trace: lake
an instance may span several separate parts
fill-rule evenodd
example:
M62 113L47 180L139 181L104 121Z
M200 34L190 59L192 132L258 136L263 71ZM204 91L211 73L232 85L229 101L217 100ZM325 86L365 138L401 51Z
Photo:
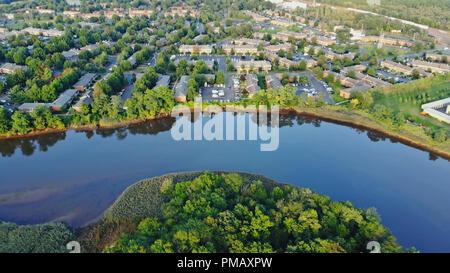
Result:
M335 124L304 116L288 115L280 118L279 147L275 152L260 152L260 141L176 141L172 138L170 130L175 123L175 118L166 118L128 126L124 128L81 132L71 131L34 137L0 141L0 220L23 224L32 224L50 221L65 221L74 226L84 225L97 219L128 186L142 179L174 172L201 170L223 170L251 172L265 175L276 180L298 186L310 188L318 193L330 196L335 201L350 201L360 208L376 207L382 218L382 224L390 229L401 245L407 247L414 246L422 252L450 252L450 166L448 161L423 151L402 144L378 134Z

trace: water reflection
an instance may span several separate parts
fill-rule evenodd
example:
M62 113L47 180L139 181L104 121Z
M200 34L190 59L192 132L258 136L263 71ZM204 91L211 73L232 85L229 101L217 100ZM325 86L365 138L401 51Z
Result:
M128 134L135 135L156 135L162 132L169 131L175 123L176 118L172 117L166 117L159 119L133 124L118 128L90 130L82 130L76 132L84 133L87 139L91 139L95 134L104 138L114 137L119 140L123 140L127 138ZM19 149L24 156L32 156L37 148L44 153L58 142L66 139L66 132L35 136L4 140L0 140L0 153L2 157L10 157L14 155ZM310 124L318 128L321 126L322 120L315 118L291 113L279 116L279 124L280 128L285 127L292 127L296 125ZM367 133L367 137L373 142L386 141L387 139L394 144L400 141L387 137L380 133L366 130L359 128L352 128L359 134ZM264 125L258 118L258 114L254 113L249 113L250 120L260 126L271 126L271 117L269 114ZM190 118L191 122L197 122L201 115L192 113ZM429 152L429 160L433 161L441 157ZM233 113L234 116L239 115L245 115L242 113Z

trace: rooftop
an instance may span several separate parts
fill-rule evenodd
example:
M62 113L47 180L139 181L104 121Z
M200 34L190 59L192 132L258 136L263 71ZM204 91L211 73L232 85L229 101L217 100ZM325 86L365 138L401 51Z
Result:
M182 76L177 84L176 83L175 90L175 96L178 97L182 97L187 95L187 84L190 79L190 77L186 75L185 75L183 76Z
M95 73L88 73L84 75L73 85L76 86L83 87L87 87L92 80L96 75Z
M50 105L60 107L67 105L74 97L78 92L78 90L74 89L68 89L61 93L60 96Z

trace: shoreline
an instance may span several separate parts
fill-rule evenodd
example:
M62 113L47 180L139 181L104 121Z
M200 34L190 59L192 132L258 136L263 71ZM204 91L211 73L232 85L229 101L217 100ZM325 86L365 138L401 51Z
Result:
M291 112L300 115L308 116L329 122L357 129L362 129L368 131L374 132L382 135L386 137L397 141L405 145L427 152L434 154L446 160L450 161L450 151L446 151L441 149L437 149L434 146L412 139L405 134L401 132L395 132L386 130L365 124L363 124L353 121L349 121L344 119L340 119L334 116L322 115L312 111L299 110L292 107ZM374 124L376 122L371 120ZM376 125L381 126L380 123Z
M304 108L286 107L279 110L280 115L286 115L293 114L306 116L348 127L370 131L377 133L411 147L434 154L449 161L450 161L450 151L442 150L424 142L414 138L419 138L419 136L413 135L409 136L404 132L400 131L396 132L382 127L384 126L370 119L367 120L370 124L361 123L353 120L347 120L351 116L344 117L347 113L339 112L334 110L321 108ZM121 128L131 125L166 118L171 116L172 112L167 113L161 113L152 118L142 119L136 119L121 121L107 126L95 125L73 126L63 129L47 129L35 131L22 135L0 136L0 141L13 139L28 138L50 134L62 133L70 131L84 131L105 130ZM242 106L234 106L234 112L241 112L252 113L256 109L246 108ZM224 111L226 106L218 106ZM360 118L366 119L368 118L358 114ZM203 108L203 113L206 111Z

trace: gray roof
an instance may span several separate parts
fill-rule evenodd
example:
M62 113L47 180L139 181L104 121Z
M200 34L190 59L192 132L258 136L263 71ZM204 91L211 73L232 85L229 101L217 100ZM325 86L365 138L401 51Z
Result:
M266 76L266 81L268 81L270 85L270 89L271 88L273 89L278 88L283 86L276 76L277 75L271 74L267 75Z
M49 104L45 103L25 103L21 105L17 108L22 111L27 110L33 111L33 110L39 106L44 106L48 108Z
M190 79L190 76L185 75L181 77L179 81L175 87L175 96L178 97L186 96L187 94L187 85Z
M61 93L60 96L50 105L54 106L58 106L61 107L66 105L77 95L78 91L79 90L73 89L68 89Z
M137 52L136 52L128 58L128 60L133 67L136 63L136 56L139 51Z
M79 55L80 51L77 49L71 49L67 51L63 51L62 54L65 58L71 58Z
M158 88L159 87L164 86L168 87L170 82L170 76L166 75L159 75L159 76L158 80L154 88Z
M75 105L73 105L74 108L83 106L82 105L82 103L85 103L86 105L90 105L90 104L93 100L92 91L87 91L89 92L84 93Z
M4 64L0 66L2 67L0 68L5 69L12 71L14 71L16 69L21 69L25 71L29 68L27 66L17 65L13 63L4 63Z
M371 88L367 85L363 83L362 83L360 84L359 84L353 87L347 89L343 89L342 91L350 93L358 92L363 91L370 89Z
M91 81L96 75L97 74L92 73L88 73L84 75L73 85L76 86L87 87Z

